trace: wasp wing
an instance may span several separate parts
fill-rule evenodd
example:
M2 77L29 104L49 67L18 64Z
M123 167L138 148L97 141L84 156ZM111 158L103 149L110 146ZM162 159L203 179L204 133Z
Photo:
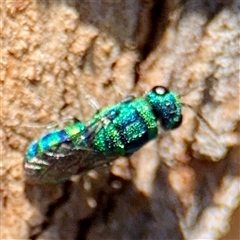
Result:
M36 156L29 160L25 160L24 164L25 174L27 182L32 183L56 183L68 180L71 176L79 174L111 162L116 159L119 155L106 155L98 151L94 150L91 146L92 141L95 135L104 125L103 121L98 121L93 124L88 126L87 127L87 133L83 136L78 136L80 135L73 136L69 139L59 142L59 144Z
M80 147L79 149L71 149L68 153L60 154L56 152L48 152L43 154L41 158L36 158L29 162L25 162L25 172L28 182L33 183L56 183L68 180L71 176L79 174L111 162L119 156L113 156L105 155L99 152L89 148Z

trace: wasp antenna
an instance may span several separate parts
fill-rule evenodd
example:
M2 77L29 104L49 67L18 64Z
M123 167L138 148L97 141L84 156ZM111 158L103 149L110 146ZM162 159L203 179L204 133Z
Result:
M199 89L199 86L197 86L191 89L188 90L190 91L185 92L185 93L180 95L180 97L184 97L188 95L194 91L194 90Z
M180 103L182 104L182 106L186 107L191 110L195 113L197 118L200 120L209 128L213 135L217 137L217 135L213 128L212 127L207 121L204 117L194 110L192 106L188 104L184 103Z

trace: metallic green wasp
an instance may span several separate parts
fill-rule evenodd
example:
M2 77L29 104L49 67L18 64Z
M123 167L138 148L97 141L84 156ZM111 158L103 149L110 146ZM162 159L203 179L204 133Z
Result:
M156 86L143 96L138 98L130 97L119 103L101 109L85 124L78 120L62 129L54 130L31 143L27 150L24 165L26 176L28 181L37 183L52 182L60 182L68 179L73 175L79 174L111 162L121 156L129 156L151 140L157 137L159 132L159 128L166 130L172 130L180 126L182 121L181 104L178 95L161 86Z

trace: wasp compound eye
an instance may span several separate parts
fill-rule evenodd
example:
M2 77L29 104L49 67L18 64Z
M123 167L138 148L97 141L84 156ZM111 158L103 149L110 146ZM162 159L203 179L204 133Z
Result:
M152 91L154 91L157 95L161 95L162 96L168 93L169 92L168 89L162 86L157 86L153 88Z

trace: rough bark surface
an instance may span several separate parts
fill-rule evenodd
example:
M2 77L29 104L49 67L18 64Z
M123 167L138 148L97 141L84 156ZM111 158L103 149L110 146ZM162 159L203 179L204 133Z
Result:
M133 0L117 1L60 1L8 0L0 4L2 26L1 31L1 172L0 198L1 202L1 239L183 239L218 239L228 231L230 218L233 211L239 204L240 193L239 148L239 13L240 5L239 1L198 1L194 0L180 1L137 1ZM90 105L86 93L95 98L101 107L112 104L131 94L139 96L156 85L163 85L179 93L184 103L193 107L183 107L183 124L176 130L164 133L130 157L117 160L111 167L97 169L66 183L55 185L33 185L25 183L22 166L26 147L31 141L47 131L46 126L71 115L86 122L96 111Z

